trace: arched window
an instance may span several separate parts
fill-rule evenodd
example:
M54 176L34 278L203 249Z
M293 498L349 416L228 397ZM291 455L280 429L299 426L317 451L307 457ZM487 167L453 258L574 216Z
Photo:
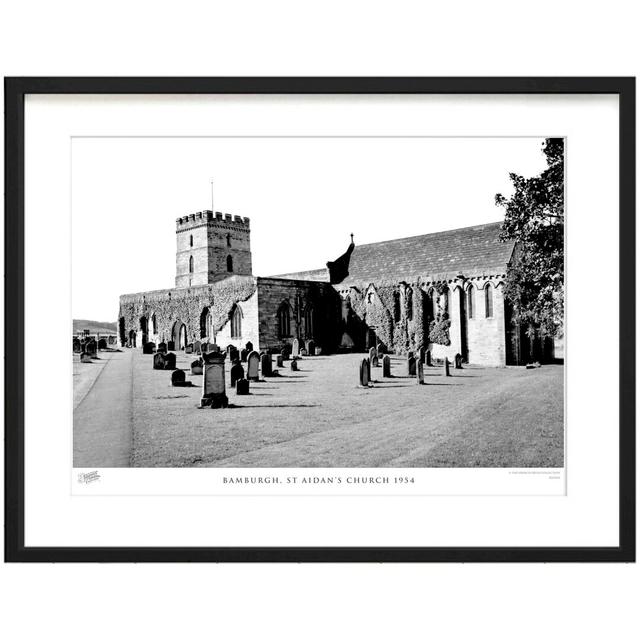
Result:
M153 334L157 334L157 321L155 313L154 313L151 318L152 332Z
M313 306L309 304L305 307L303 316L304 318L304 333L305 337L309 338L313 337Z
M227 247L231 247L231 234L228 233L226 237L227 245Z
M278 333L280 338L290 337L290 309L288 304L285 300L280 306L277 313L278 325Z
M488 283L485 287L484 292L485 290L485 317L489 318L493 317L493 300L492 289L491 284Z
M395 322L399 322L401 318L401 312L400 293L397 291L393 291L393 313Z
M234 305L230 314L231 320L231 338L240 338L242 334L241 332L242 318L242 312L239 306Z
M190 256L189 261L189 273L193 273L194 269L194 263L193 256Z
M470 285L467 290L467 304L468 318L472 319L474 314L475 292L473 285Z
M233 272L233 259L231 255L229 255L226 260L227 272Z
M450 296L451 294L449 288L447 287L444 293L443 298L444 312L448 314L450 313Z
M408 320L411 321L413 318L413 291L409 286L406 290L405 295L406 315Z
M213 337L214 332L213 329L213 317L211 312L211 308L207 306L203 308L200 318L200 338Z
M193 235L190 235L190 247L193 247Z

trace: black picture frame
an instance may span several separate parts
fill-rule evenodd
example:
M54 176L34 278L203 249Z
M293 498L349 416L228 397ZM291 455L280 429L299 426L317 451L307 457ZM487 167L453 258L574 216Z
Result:
M5 79L5 487L5 561L12 562L635 562L635 137L635 78L623 77L287 77L19 77ZM615 94L619 97L620 235L619 289L620 293L620 366L619 479L619 545L610 547L214 547L26 547L24 537L25 496L24 487L24 274L24 103L26 94L228 94Z

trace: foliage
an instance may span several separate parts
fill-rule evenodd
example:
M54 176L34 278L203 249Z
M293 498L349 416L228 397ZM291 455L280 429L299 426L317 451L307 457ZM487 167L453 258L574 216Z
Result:
M438 318L431 322L429 328L429 342L447 346L451 344L449 331L451 323L447 313L438 314Z
M502 227L501 241L516 240L517 248L506 279L504 292L513 309L513 320L526 326L529 336L538 331L543 335L553 336L561 332L564 313L564 140L559 138L548 138L543 144L543 152L546 157L547 169L538 176L527 178L511 173L510 178L514 187L514 194L508 199L498 193L495 198L496 204L505 208L505 219Z

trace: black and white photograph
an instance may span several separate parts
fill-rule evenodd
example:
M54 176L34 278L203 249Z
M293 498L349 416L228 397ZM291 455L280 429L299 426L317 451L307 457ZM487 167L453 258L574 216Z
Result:
M71 142L71 197L73 413L73 467L80 469L144 467L309 468L464 468L563 469L565 462L565 333L564 329L565 139L561 137L282 136L208 137L78 137Z

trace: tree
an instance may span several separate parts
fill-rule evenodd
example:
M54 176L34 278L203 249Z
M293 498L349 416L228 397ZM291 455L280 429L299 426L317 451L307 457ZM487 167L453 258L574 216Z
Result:
M560 138L547 138L543 144L543 152L546 157L547 167L538 177L526 178L510 172L510 178L514 187L514 194L508 199L498 193L495 198L496 204L505 208L505 218L500 235L501 241L516 240L516 250L506 279L504 292L513 309L513 321L527 327L527 333L532 339L538 331L542 336L556 336L562 333L564 312L564 140Z

